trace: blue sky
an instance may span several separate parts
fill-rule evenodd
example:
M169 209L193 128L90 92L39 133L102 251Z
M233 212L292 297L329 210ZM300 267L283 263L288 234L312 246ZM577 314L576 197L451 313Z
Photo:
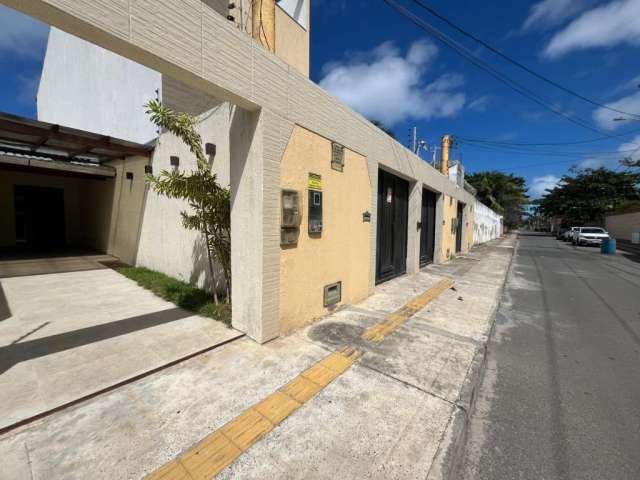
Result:
M496 169L525 176L534 197L553 184L573 165L618 167L617 161L640 147L640 122L613 122L620 115L591 105L539 81L503 61L431 17L411 0L395 0L473 51L481 59L534 92L555 109L591 125L613 138L582 128L528 100L466 61L391 9L381 0L312 0L311 78L369 118L381 121L391 127L400 142L407 144L409 127L417 125L420 138L434 145L444 133L496 142L491 144L459 142L454 157L461 158L468 172ZM610 105L620 110L640 114L640 0L561 0L480 2L469 0L428 0L428 4L465 29L542 74L599 103ZM46 43L47 26L0 6L0 67L5 74L0 78L0 110L35 117L35 95ZM576 142L605 136L604 140L560 146L512 146L503 143L543 143Z

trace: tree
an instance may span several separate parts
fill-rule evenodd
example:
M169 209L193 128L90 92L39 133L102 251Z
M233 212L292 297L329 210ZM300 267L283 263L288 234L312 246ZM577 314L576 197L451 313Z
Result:
M580 225L591 222L601 223L605 214L613 211L625 203L640 199L640 191L637 186L640 181L640 173L634 173L629 171L617 172L602 167L597 169L574 170L571 175L564 175L556 188L551 190L543 197L540 205L542 214L563 217L566 224L576 224Z
M371 120L372 124L377 127L392 138L395 139L395 135L391 129L389 128L383 123L377 120Z
M490 172L480 172L466 175L465 180L475 188L477 192L476 197L483 203L504 216L504 225L508 228L514 228L522 222L523 210L524 205L528 203L528 197L526 193L526 182L524 178L491 170Z
M628 157L620 161L620 164L627 167L636 167L640 168L640 158L636 159L633 159L632 157Z
M150 101L146 106L146 112L154 124L176 135L197 158L197 169L190 173L163 170L158 176L148 175L148 182L156 192L167 197L183 199L189 203L190 211L181 211L183 226L188 229L200 231L204 237L207 251L209 268L213 286L213 294L215 302L219 302L215 281L214 259L217 259L223 270L226 283L226 302L230 302L231 282L231 242L230 207L230 190L219 184L203 151L202 140L195 128L199 120L185 113L176 113L157 101Z

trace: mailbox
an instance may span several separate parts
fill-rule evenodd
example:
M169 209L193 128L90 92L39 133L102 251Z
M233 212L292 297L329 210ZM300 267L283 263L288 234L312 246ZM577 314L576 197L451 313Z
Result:
M323 226L322 219L322 206L323 192L318 190L309 190L308 203L308 232L311 234L321 234Z

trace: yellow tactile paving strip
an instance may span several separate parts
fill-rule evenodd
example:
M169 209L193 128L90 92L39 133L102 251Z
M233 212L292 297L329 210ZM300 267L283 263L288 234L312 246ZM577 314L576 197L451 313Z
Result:
M409 318L422 309L429 303L454 284L454 281L450 279L445 279L440 281L434 286L412 300L395 312L391 314L382 322L374 325L366 330L362 336L363 339L379 343L405 323Z
M302 373L280 389L247 410L207 437L188 451L146 477L149 480L189 480L210 479L236 460L239 456L301 406L348 369L360 357L361 352L351 347L346 347L341 350L331 354Z
M260 439L344 372L361 356L361 352L352 347L345 347L339 351L331 354L300 374L287 384L258 403L249 408L225 425L218 429L188 451L146 477L149 480L190 480L211 479L234 461ZM403 324L412 316L454 284L453 280L446 279L441 281L387 317L384 322L375 325L366 330L362 338L379 343Z

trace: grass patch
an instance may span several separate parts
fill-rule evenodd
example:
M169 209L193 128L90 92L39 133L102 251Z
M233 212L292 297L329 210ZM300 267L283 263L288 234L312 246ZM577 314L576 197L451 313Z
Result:
M143 288L151 291L158 296L180 307L206 317L223 322L229 327L231 324L231 304L215 304L211 294L205 291L161 273L144 268L134 267L119 267L116 271L134 281Z

